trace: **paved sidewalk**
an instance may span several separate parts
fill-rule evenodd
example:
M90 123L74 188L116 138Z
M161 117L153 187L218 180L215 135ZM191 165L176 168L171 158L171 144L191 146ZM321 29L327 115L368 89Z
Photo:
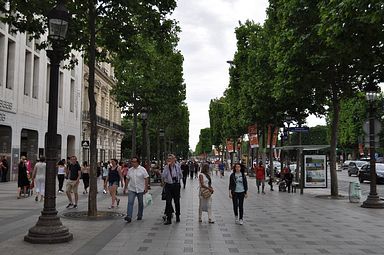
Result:
M213 177L215 192L213 196L213 211L215 224L208 224L207 216L203 214L203 223L199 223L197 214L198 206L198 181L188 179L187 188L182 190L181 214L181 222L167 226L163 226L161 217L165 204L160 198L161 188L157 186L152 187L153 204L145 208L143 220L126 223L122 219L99 221L85 221L62 218L63 223L74 236L74 240L68 243L49 245L30 244L23 241L23 237L36 222L42 208L42 203L35 202L33 198L16 199L16 183L0 183L0 249L8 255L13 254L104 254L171 254L282 254L382 254L384 247L382 240L384 210L365 209L356 204L349 203L347 199L335 200L320 198L315 195L327 193L321 190L305 190L305 194L280 192L267 190L265 195L256 194L255 179L248 179L250 188L249 195L245 202L244 226L235 225L231 201L228 197L228 174L223 178ZM110 203L110 197L99 192L98 199L98 209L105 212ZM60 213L70 211L65 208L67 201L65 194L57 194L57 208ZM87 196L80 194L79 212L87 209ZM125 213L127 201L127 197L120 196L121 200L120 208L115 211Z

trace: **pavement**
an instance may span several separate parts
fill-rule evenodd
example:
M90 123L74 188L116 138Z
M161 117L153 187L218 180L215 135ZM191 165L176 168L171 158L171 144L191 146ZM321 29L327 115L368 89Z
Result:
M60 219L75 237L71 242L59 244L32 244L22 241L29 229L35 225L42 209L43 203L34 201L34 197L20 199L16 199L16 182L0 183L0 250L6 255L52 254L75 255L95 254L112 255L127 254L158 254L162 255L201 254L221 255L228 254L383 254L384 244L382 237L384 226L384 210L360 208L361 203L350 203L347 198L334 200L325 198L320 194L330 194L329 189L323 190L317 189L305 190L303 195L283 192L271 191L266 187L266 195L256 194L255 178L249 178L249 195L244 204L244 225L235 224L231 201L228 197L228 173L223 178L213 175L213 186L215 190L212 205L215 224L208 224L207 215L203 214L203 223L198 223L198 181L188 179L186 189L181 190L181 222L165 226L161 218L165 205L161 198L161 186L153 186L150 192L153 196L153 203L145 208L143 220L127 223L121 218L99 221L78 220L67 218ZM67 201L65 194L57 194L57 209L60 214L71 211L87 211L87 195L80 194L79 209L66 209ZM98 210L107 211L111 201L110 196L98 192ZM126 213L127 197L120 194L121 203L115 212ZM82 183L78 190L82 192Z

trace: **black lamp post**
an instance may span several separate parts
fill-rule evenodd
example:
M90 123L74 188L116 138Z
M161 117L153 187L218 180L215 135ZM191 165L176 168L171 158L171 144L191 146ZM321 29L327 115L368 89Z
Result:
M57 123L58 101L58 90L59 68L60 63L64 56L64 43L70 19L70 15L63 2L59 1L57 5L48 13L49 25L49 32L48 39L53 49L47 51L47 55L51 61L50 76L48 122L47 140L45 149L46 153L47 165L45 185L45 197L43 210L35 226L29 229L28 233L24 238L25 241L32 243L60 243L67 242L73 239L73 236L66 227L62 225L60 218L57 214L56 205L56 169L58 141L57 138Z
M164 143L164 139L165 133L164 129L160 128L162 129L159 129L160 142L160 169L164 168L163 167L163 162L164 152L162 148L162 145L161 144Z
M141 116L142 122L142 130L143 128L142 137L142 166L145 167L146 161L146 157L147 157L146 153L147 147L147 143L146 134L148 113L146 108L144 106L141 111L140 118Z
M369 104L369 137L370 169L370 192L367 198L360 207L369 208L384 208L384 203L380 199L377 193L377 189L376 185L377 181L376 175L375 148L375 124L374 107L374 103L377 97L377 92L373 89L366 92L366 98Z

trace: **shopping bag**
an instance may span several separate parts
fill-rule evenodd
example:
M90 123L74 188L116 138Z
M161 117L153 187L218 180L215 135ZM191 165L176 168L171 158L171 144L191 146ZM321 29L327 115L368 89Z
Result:
M148 206L152 204L152 195L150 193L146 193L144 196L144 200L145 206Z

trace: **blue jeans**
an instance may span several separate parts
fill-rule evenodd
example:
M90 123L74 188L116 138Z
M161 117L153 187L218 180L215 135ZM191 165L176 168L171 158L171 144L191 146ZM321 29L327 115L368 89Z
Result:
M137 217L142 219L144 206L143 203L143 198L144 192L138 193L129 190L128 193L128 199L127 212L127 216L132 219L133 207L136 196L138 200L138 213Z

